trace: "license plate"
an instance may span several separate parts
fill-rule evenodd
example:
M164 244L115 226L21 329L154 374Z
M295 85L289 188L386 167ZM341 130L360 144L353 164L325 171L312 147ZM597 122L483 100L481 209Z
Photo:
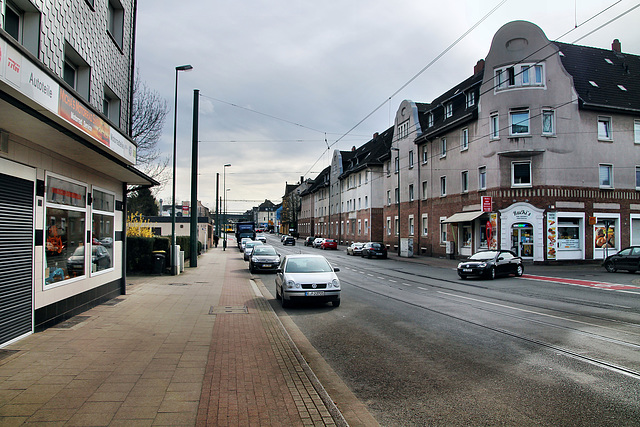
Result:
M263 264L263 266L261 267L265 268L269 268L273 265L269 264Z
M304 294L307 296L324 296L324 291L309 291Z
M468 268L467 269L463 269L463 272L472 272L473 270Z

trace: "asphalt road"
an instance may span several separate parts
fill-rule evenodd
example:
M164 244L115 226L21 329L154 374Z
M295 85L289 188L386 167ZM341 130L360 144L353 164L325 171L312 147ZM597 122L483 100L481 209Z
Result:
M313 346L381 425L613 425L640 425L640 288L615 290L538 280L527 270L524 278L509 277L492 280L459 280L453 268L441 268L394 259L371 260L347 256L344 251L322 251L297 245L283 247L276 236L269 236L269 242L282 254L305 252L320 253L341 269L342 303L338 309L329 305L301 305L278 312L292 320ZM610 275L603 272L603 281L635 284L639 275L622 274ZM275 295L273 274L258 274L264 284ZM585 268L564 271L564 278L584 274Z

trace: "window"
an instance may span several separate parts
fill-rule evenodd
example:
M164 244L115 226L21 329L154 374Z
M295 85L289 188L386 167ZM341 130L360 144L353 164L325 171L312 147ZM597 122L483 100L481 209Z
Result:
M444 245L447 241L447 223L445 223L446 217L440 217L440 243Z
M413 184L410 184L408 188L409 194L409 201L414 201L414 188Z
M61 282L86 274L85 268L87 257L85 253L85 246L90 247L86 230L86 213L87 187L82 184L52 176L47 176L46 185L46 213L45 226L46 230L45 265L45 286L54 286Z
M544 76L544 69L543 64L521 64L519 67L508 65L495 70L494 79L494 92L511 89L517 89L525 86L528 87L545 87Z
M413 150L410 150L409 153L409 168L413 168L414 164L414 154Z
M423 181L422 184L422 199L425 200L427 199L428 195L428 181Z
M542 135L555 135L555 114L554 110L542 110Z
M445 104L445 119L453 116L453 106L451 102Z
M362 174L360 174L362 173L358 174L358 185L360 186L362 183Z
M461 138L461 151L468 150L469 146L468 129L469 128L464 128L466 129L462 129Z
M388 160L387 163L387 176L390 176L391 172L391 160Z
M466 94L466 107L469 108L475 105L475 92L471 91L467 93Z
M427 236L428 234L428 216L427 214L423 214L422 219L422 234L423 236Z
M510 114L510 123L511 135L515 136L520 135L529 135L529 111L511 111Z
M362 222L363 221L359 220L358 219L357 228L358 235L359 235L363 234L361 232L361 228Z
M442 176L441 178L440 176L440 196L444 197L447 194L446 189L446 176Z
M407 120L402 123L398 125L398 139L402 139L408 137L409 133L409 120Z
M447 143L446 138L442 138L441 141L441 154L440 156L441 158L446 157L447 151Z
M361 207L361 199L359 196L358 201L358 208L360 211Z
M38 58L39 55L39 48L40 26L41 16L39 11L28 1L7 1L5 4L4 26L1 27L31 53ZM0 1L0 9L2 4Z
M503 70L498 68L495 72L495 80L494 85L496 89L500 89L504 87L505 86L504 81Z
M478 168L478 189L481 190L486 190L486 166L483 166Z
M598 139L603 140L612 141L612 136L611 117L598 117Z
M391 190L388 190L387 193L387 204L390 205L391 205Z
M599 184L600 188L613 188L613 166L606 164L599 164Z
M114 124L119 127L120 125L120 115L121 103L119 98L115 94L109 87L105 85L104 87L103 104L103 114Z
M461 189L462 193L467 193L469 189L468 175L468 171L462 171L461 174Z
M123 45L124 12L124 10L119 0L108 0L107 25L107 31L108 33L119 48L122 49Z
M364 221L364 234L367 235L368 235L368 221L366 218Z
M414 234L415 229L414 228L414 218L412 214L410 217L409 215L409 235L413 236Z
M92 205L93 210L92 219L92 244L98 247L92 247L92 257L96 257L91 266L91 272L95 272L107 269L113 268L113 252L114 238L115 210L115 195L96 189L93 190Z
M514 67L508 67L506 71L507 71L507 75L508 83L509 86L513 86L516 84L515 81L515 72Z
M640 190L640 166L636 166L635 171L635 182L636 190Z
M636 144L640 144L640 120L634 120L634 143Z
M522 84L525 85L529 85L530 83L530 79L529 72L530 66L526 65L525 65L521 67L521 76Z
M512 187L530 187L532 182L531 179L531 164L530 160L525 162L512 162Z
M534 72L535 84L540 85L544 84L543 75L543 66L539 64L534 66Z
M368 208L368 196L365 196L365 209Z
M389 217L387 217L387 235L391 235L391 218Z
M399 219L400 218L396 217L394 219L395 235L399 235Z
M398 204L399 202L399 188L396 187L395 190L395 204Z
M394 165L395 171L393 172L398 173L399 171L399 156L396 156L394 160Z
M432 127L434 124L434 118L433 113L429 113L427 116L427 127Z
M490 117L490 139L499 139L499 117L497 113L493 113Z
M90 67L74 49L67 43L65 43L65 55L63 71L63 79L70 86L84 99L89 101L90 77Z
M423 164L426 164L428 161L428 155L427 144L423 145L421 149L422 151L422 160ZM638 139L638 134L640 131L640 130L639 128L637 133L636 131L636 136ZM640 122L638 122L638 127L640 128ZM639 143L640 143L640 141L636 141Z

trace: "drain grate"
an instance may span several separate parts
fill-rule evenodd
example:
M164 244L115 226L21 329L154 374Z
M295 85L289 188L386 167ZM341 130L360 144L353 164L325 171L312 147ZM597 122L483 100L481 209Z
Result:
M52 326L52 328L67 329L69 329L75 326L80 323L81 323L90 318L90 316L75 316L65 321Z
M218 307L211 306L210 308L209 315L220 314L248 314L248 308L245 306L216 306Z

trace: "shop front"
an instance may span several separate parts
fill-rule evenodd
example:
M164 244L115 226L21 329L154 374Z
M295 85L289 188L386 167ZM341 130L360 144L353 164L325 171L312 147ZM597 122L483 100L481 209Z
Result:
M524 259L536 261L543 261L545 256L544 221L544 210L538 208L528 203L516 203L505 209L500 211L500 247L503 249L509 249Z
M452 235L454 238L454 243L457 253L462 256L470 256L480 250L487 249L487 239L491 232L487 233L487 224L489 217L489 213L482 211L471 211L467 212L459 212L452 215L443 221L444 224L450 224L452 228Z

